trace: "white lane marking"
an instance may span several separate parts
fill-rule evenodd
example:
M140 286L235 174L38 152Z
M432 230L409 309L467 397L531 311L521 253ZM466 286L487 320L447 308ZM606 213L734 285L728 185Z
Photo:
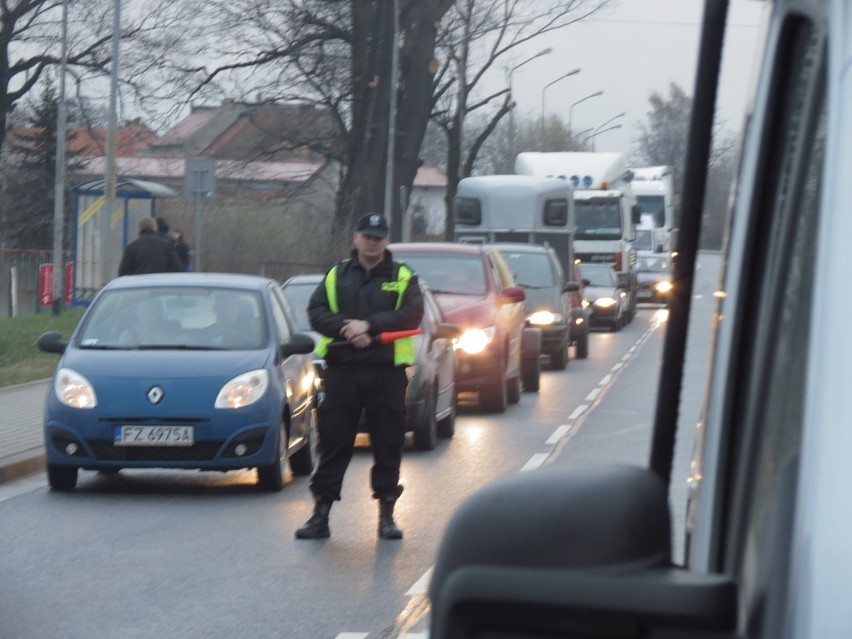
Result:
M429 635L428 632L419 632L417 633L403 633L398 635L398 639L428 639Z
M585 401L592 402L593 402L598 395L602 390L601 386L599 386L595 388L586 396Z
M588 409L588 405L582 404L575 409L569 417L569 419L576 419L584 413Z
M337 635L336 639L366 639L369 635L369 633L355 632L344 632Z
M43 472L39 474L29 477L16 480L7 486L0 484L0 502L2 502L27 493L46 487L46 476Z
M615 364L614 364L612 368L611 369L612 372L615 372L619 370L623 365L624 364L620 362Z
M426 593L429 582L431 578L434 566L429 568L413 586L406 592L406 596L414 596L424 594Z
M553 445L557 443L560 439L568 433L572 426L568 425L561 425L556 429L551 436L544 442L548 445Z
M609 384L613 377L614 376L610 373L609 373L602 378L599 384L600 388Z
M547 459L550 455L542 453L538 453L533 455L527 463L521 468L519 472L524 472L536 469L540 467Z

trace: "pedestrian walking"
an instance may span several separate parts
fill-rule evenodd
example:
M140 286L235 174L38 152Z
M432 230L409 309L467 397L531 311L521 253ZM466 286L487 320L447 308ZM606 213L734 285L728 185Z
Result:
M340 499L344 474L352 458L356 437L363 410L373 455L371 478L372 495L379 503L378 536L383 539L402 539L402 532L393 520L394 505L404 489L399 483L401 459L405 438L404 414L407 379L405 368L414 362L413 338L404 338L382 346L375 338L382 332L417 329L423 314L423 300L417 277L409 267L393 258L388 249L388 226L384 217L375 212L360 217L353 237L354 247L350 257L332 266L312 295L307 307L312 327L324 336L318 344L317 355L325 358L324 398L318 410L319 461L309 483L315 502L313 515L295 534L300 540L330 537L329 515L332 504Z
M139 234L137 238L128 244L121 259L118 271L118 276L164 272L177 272L181 270L180 260L175 249L173 240L165 239L157 234L157 221L152 217L143 217L139 223Z
M171 232L171 236L175 244L175 248L182 265L182 270L186 272L192 271L190 259L190 250L188 245L185 240L182 230L176 228Z

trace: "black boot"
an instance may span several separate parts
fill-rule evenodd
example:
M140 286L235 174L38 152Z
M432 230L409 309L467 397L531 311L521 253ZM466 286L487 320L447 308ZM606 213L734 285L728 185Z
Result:
M402 531L397 527L393 519L393 513L395 500L380 499L379 502L380 513L379 517L378 536L382 539L402 539L403 535Z
M330 531L328 521L331 506L333 502L323 499L316 500L313 516L300 528L296 530L295 537L298 539L317 539L330 537Z

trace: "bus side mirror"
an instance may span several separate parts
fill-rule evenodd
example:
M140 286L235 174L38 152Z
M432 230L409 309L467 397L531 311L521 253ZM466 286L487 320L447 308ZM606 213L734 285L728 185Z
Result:
M638 204L634 204L631 209L632 219L632 224L640 224L641 220L642 213L641 208Z

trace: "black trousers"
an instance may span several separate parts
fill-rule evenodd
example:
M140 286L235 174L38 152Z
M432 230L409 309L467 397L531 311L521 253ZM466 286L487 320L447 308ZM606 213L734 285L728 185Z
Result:
M324 399L318 410L319 462L310 482L311 491L317 499L340 500L344 475L353 455L355 441L363 410L366 420L366 429L370 436L374 463L371 470L371 484L374 499L396 499L402 491L399 481L401 459L405 438L405 396L408 382L404 367L386 366L348 368L331 366L324 371Z

